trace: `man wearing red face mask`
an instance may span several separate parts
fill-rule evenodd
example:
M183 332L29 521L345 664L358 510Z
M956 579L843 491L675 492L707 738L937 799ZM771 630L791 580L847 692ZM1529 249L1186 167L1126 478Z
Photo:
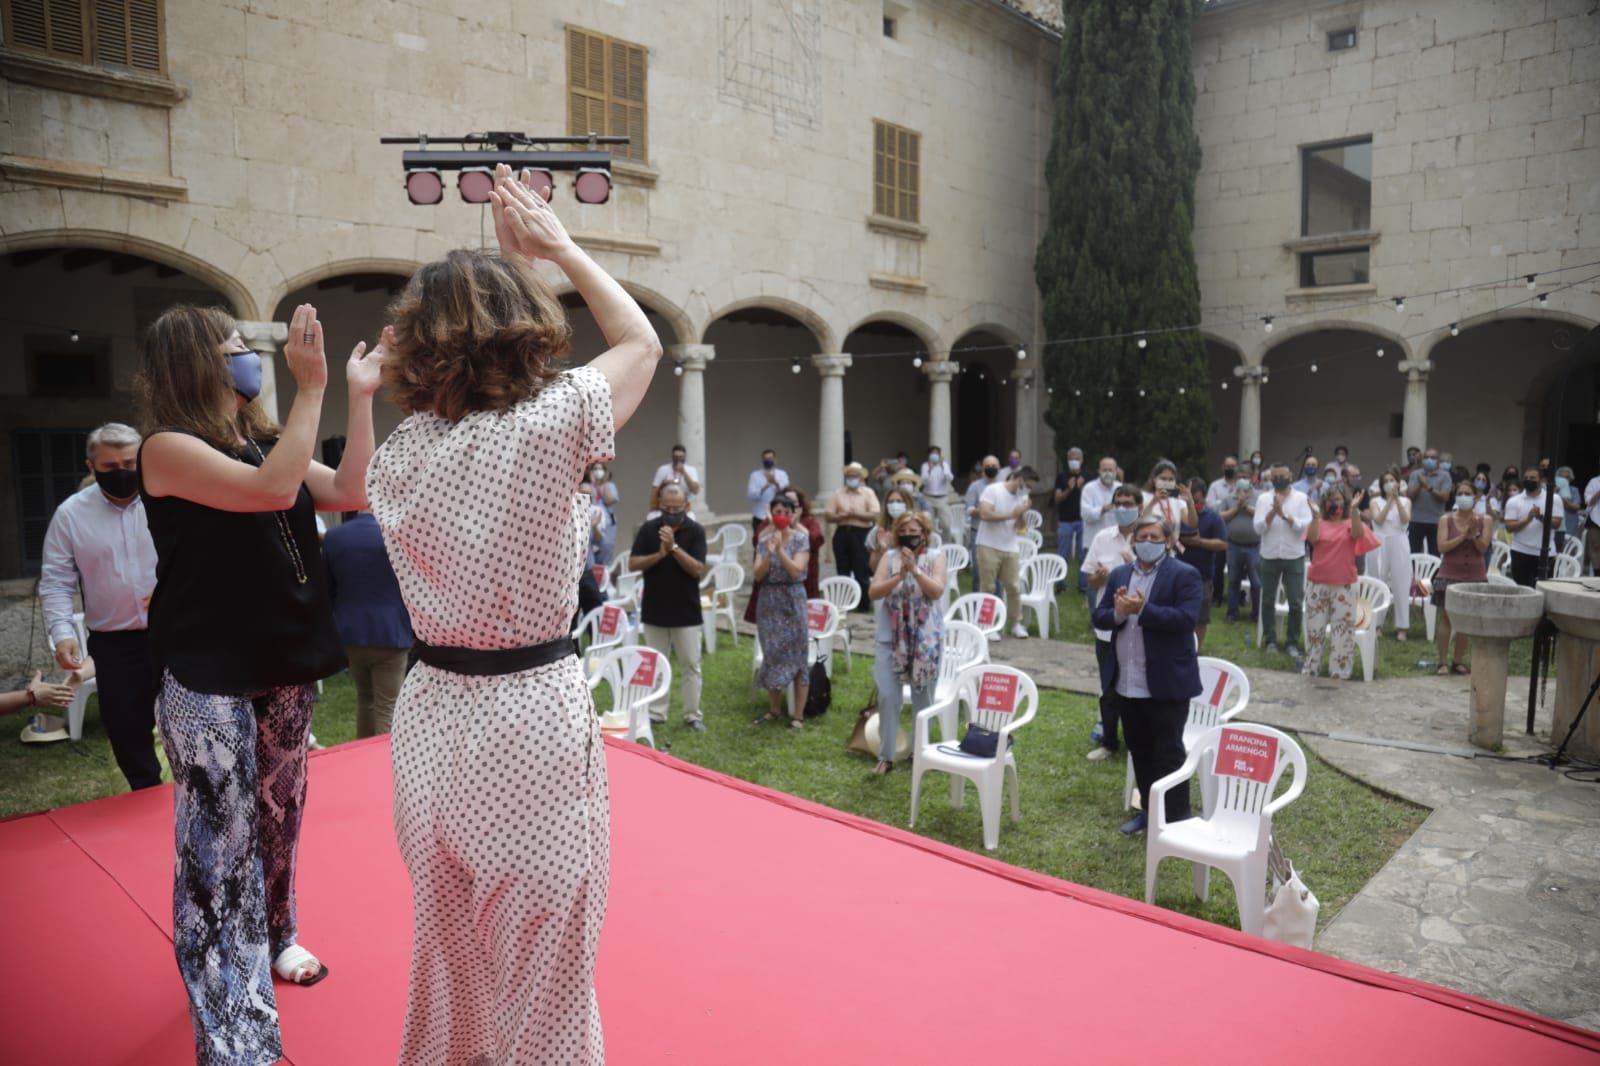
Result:
M794 685L794 717L790 726L801 729L808 690L805 578L810 552L810 539L804 528L794 524L792 505L780 495L771 502L771 519L756 545L753 577L763 584L757 610L757 630L764 661L756 683L769 693L769 712L755 720L758 724L780 721L782 690Z

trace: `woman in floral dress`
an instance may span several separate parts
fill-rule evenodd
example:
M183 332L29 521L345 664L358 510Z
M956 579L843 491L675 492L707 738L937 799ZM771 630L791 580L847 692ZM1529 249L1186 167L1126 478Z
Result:
M794 714L790 727L802 728L808 688L807 663L808 635L806 613L805 579L810 552L810 538L803 527L794 522L793 506L781 495L771 502L771 518L758 541L755 554L754 577L763 584L757 610L757 629L764 661L757 679L758 686L769 691L769 711L754 721L761 723L780 721L783 690L794 684Z
M900 710L900 685L910 684L914 713L932 705L940 667L944 630L942 609L946 578L946 562L943 552L928 547L933 523L924 513L912 510L902 513L892 524L894 548L883 552L869 586L869 597L880 604L889 629L890 670L897 683L887 692L879 692L880 759L873 772L880 775L892 771Z

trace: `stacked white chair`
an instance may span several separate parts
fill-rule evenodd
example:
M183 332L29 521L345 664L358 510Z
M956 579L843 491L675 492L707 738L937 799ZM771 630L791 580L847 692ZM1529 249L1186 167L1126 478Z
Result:
M984 846L990 850L997 848L1003 794L1009 782L1012 820L1020 821L1020 790L1014 749L1010 738L1032 720L1037 711L1038 695L1033 681L1018 669L996 664L980 664L967 667L957 676L953 708L936 704L916 714L914 728L910 826L915 828L922 776L929 771L944 772L952 777L951 802L957 809L963 805L964 780L972 780L977 787L983 827ZM970 723L998 734L995 756L986 758L961 751L952 732L945 734L945 721L959 720L961 706L967 707ZM930 738L930 725L935 718L941 721L941 740L935 744Z
M1038 510L1030 510L1024 513L1024 522L1027 529L1031 531L1035 531L1040 530L1044 519Z
M725 619L734 644L738 644L738 619L735 609L737 595L744 585L745 573L739 563L723 561L715 564L700 581L701 595L702 626L706 649L710 652L716 652L718 619Z
M1579 578L1582 574L1582 564L1581 557L1563 552L1555 555L1552 560L1552 576L1557 579L1570 578Z
M719 561L727 563L738 563L739 548L749 541L750 531L742 521L725 523L707 540L708 562L714 549Z
M79 684L67 709L68 734L72 741L81 741L84 716L89 697L97 692L97 679L91 678ZM88 646L84 615L80 612L71 616L80 653L86 656Z
M1281 581L1277 588L1274 604L1272 608L1276 620L1285 620L1288 612L1288 604L1286 587ZM1263 605L1257 618L1256 647L1261 648L1264 634L1265 611L1268 609ZM1278 632L1280 628L1275 625L1274 632Z
M967 593L957 598L945 614L945 622L960 621L974 625L986 637L986 642L999 639L1004 630L1007 619L1005 603L1000 598L986 592ZM988 661L987 650L983 661Z
M1488 569L1490 573L1508 574L1510 547L1506 541L1495 540L1491 542L1488 564Z
M1038 554L1039 546L1033 539L1027 537L1019 536L1016 541L1016 546L1019 567L1024 565Z
M1036 527L1031 527L1026 529L1021 536L1030 543L1036 551L1042 548L1043 542L1043 533ZM1028 512L1031 514L1035 512Z
M670 698L672 674L669 660L658 651L644 646L622 646L608 649L598 662L591 688L606 683L611 697L612 709L600 717L602 733L632 742L640 740L655 749L651 718L652 708L664 716Z
M629 644L633 636L628 614L623 604L609 601L592 609L580 620L575 635L583 652L583 664L592 688L600 662L609 649Z
M1191 860L1195 894L1203 901L1208 897L1210 868L1221 869L1233 882L1243 932L1261 935L1273 816L1304 792L1307 769L1305 755L1292 738L1271 727L1237 722L1220 725L1206 732L1191 749L1182 767L1152 785L1148 812L1146 902L1153 903L1159 862L1167 856ZM1164 797L1171 788L1187 788L1189 778L1205 767L1215 776L1215 809L1176 824L1165 821ZM1293 767L1293 781L1283 796L1273 797L1285 768Z
M1191 700L1182 736L1186 752L1191 751L1200 738L1215 726L1237 719L1250 704L1251 688L1248 677L1240 667L1223 659L1201 655L1197 660L1202 688L1200 694ZM1125 808L1131 808L1137 788L1131 757L1126 761L1125 792ZM1211 800L1211 775L1208 767L1201 767L1200 774L1202 808L1209 811Z
M1056 618L1058 612L1055 590L1056 583L1066 581L1068 570L1066 561L1057 554L1043 553L1035 556L1022 565L1020 584L1020 606L1024 616L1021 620L1026 626L1026 613L1031 609L1034 613L1041 639L1048 639L1052 620Z
M1392 593L1385 583L1373 577L1362 576L1356 580L1357 594L1367 602L1370 612L1363 627L1354 630L1355 644L1361 663L1364 681L1370 683L1373 679L1378 656L1377 648L1379 636L1382 632L1385 617L1393 601Z
M945 544L939 550L944 554L946 565L946 580L944 600L947 609L954 599L959 586L958 574L970 566L970 556L967 549L959 544Z
M851 637L848 625L842 621L859 606L861 599L861 588L853 577L837 575L822 579L819 583L819 592L837 611L841 620L835 640L836 645L842 645L846 655L847 671L853 667Z
M1411 557L1414 581L1420 583L1424 596L1411 596L1411 605L1422 609L1424 615L1427 638L1430 642L1434 640L1437 616L1437 609L1432 599L1432 581L1441 562L1440 557L1426 553L1412 553Z

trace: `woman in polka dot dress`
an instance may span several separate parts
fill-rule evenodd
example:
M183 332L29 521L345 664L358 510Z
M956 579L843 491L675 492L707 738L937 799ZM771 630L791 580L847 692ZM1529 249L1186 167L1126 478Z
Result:
M514 181L502 165L491 200L502 257L460 250L419 269L396 304L384 382L407 417L374 456L367 488L418 639L421 664L409 674L394 711L395 828L414 889L414 934L408 1005L400 1058L403 1066L462 1066L603 1062L604 1050L592 974L608 889L609 805L597 719L568 632L586 551L588 502L576 493L588 465L613 458L614 436L640 404L662 351L636 303L573 243L549 206ZM579 291L612 347L585 368L558 370L570 333L559 303L531 267L537 257L555 262Z

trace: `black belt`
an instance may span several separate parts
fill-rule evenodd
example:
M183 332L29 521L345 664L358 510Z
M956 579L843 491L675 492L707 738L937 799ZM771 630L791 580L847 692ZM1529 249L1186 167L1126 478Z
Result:
M525 671L553 663L578 653L576 642L570 636L531 646L507 649L480 649L434 646L419 640L415 642L415 649L419 659L425 664L457 674L477 676L501 675Z

